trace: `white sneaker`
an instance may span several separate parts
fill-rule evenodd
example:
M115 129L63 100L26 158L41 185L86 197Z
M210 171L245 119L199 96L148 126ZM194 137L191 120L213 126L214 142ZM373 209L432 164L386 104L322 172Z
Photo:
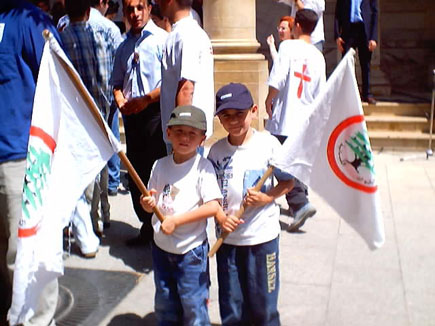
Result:
M316 212L316 208L310 203L308 203L296 212L295 217L293 221L288 227L287 232L292 232L296 231L301 227L302 227L307 219L315 215L317 211Z

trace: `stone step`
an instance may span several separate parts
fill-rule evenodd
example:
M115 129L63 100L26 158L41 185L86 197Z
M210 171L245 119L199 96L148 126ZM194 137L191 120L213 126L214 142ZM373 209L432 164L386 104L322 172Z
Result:
M369 115L365 116L365 118L369 132L372 131L404 131L402 132L410 131L429 132L429 122L426 117L416 116L407 116L383 115L377 114L375 115Z
M378 114L383 115L388 114L402 116L429 116L430 112L430 103L409 103L387 102L377 102L376 105L370 105L366 103L363 103L363 109L365 116Z
M376 150L382 149L397 150L420 150L428 148L429 140L430 137L428 133L406 131L369 131L369 136L372 148ZM432 141L432 150L435 144Z

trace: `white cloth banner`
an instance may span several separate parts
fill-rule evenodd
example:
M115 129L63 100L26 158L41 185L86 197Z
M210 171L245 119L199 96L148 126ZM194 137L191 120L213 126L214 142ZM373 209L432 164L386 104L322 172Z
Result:
M62 230L67 225L79 199L87 185L91 183L113 154L120 151L121 147L108 126L100 116L97 122L84 101L80 92L73 82L61 62L69 66L80 80L77 73L55 39L52 37L46 42L41 61L35 96L28 149L26 174L23 189L22 217L19 227L19 235L14 277L12 306L9 312L9 319L11 325L25 322L32 317L37 306L40 294L45 285L63 273L62 248ZM83 83L82 88L87 92Z
M326 86L316 99L311 110L306 110L308 115L295 118L292 124L291 132L283 146L283 152L271 163L276 167L295 176L309 186L325 200L346 221L361 235L371 249L382 247L385 238L383 222L380 205L378 189L375 180L375 174L372 153L355 76L355 51L351 49L341 61L327 82Z

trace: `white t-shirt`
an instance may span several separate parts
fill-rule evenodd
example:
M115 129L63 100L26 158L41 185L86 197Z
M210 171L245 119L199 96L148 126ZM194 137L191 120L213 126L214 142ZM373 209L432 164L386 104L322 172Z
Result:
M214 101L214 97L213 54L211 42L204 30L189 16L180 20L173 25L173 29L167 39L163 53L162 67L161 106L162 128L165 142L168 142L166 135L166 128L170 115L175 107L175 101L179 81L185 79L194 82L193 105L204 111L207 121L207 138L213 133Z
M267 121L266 128L271 134L287 136L291 123L292 116L297 115L300 110L308 110L310 105L323 87L326 82L326 66L323 54L313 45L301 40L285 40L280 45L277 60L274 60L273 67L269 77L268 85L280 91L278 95L274 100L272 118Z
M227 138L222 139L213 145L210 150L208 158L212 161L223 196L222 205L225 212L231 214L235 214L239 209L248 188L252 188L261 177L267 169L269 161L275 153L281 146L278 140L273 136L266 132L258 132L253 129L253 136L247 143L240 146L234 146L229 143ZM279 206L274 202L261 207L248 207L245 211L243 217L245 223L238 226L236 230L228 235L224 242L233 245L254 245L263 243L276 238L280 234L279 215ZM273 186L271 177L265 183L261 191L266 192Z
M205 203L216 199L220 200L222 197L216 178L215 172L212 165L209 161L198 154L189 160L180 164L175 163L171 154L155 162L153 167L148 185L150 189L156 189L157 206L164 216L169 215L174 215L194 210ZM161 223L154 214L152 218L152 223L154 230L154 241L158 247L170 253L179 254L183 254L202 244L207 237L206 231L207 219L179 226L172 235L166 235L160 230Z
M325 10L325 0L302 0L305 9L310 9L314 11L318 16L318 21L316 26L314 30L311 35L311 43L314 44L325 40L324 33L323 13ZM291 17L295 17L297 11L297 7L294 3L292 6Z
M190 13L190 17L191 17L197 22L200 27L204 27L202 25L202 23L201 19L198 13L192 8L191 7Z

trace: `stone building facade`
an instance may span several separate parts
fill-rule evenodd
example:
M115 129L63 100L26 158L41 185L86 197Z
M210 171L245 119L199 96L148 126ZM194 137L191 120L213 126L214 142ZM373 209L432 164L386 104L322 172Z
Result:
M379 46L373 57L373 71L372 82L375 94L388 95L389 92L427 93L433 89L433 71L435 64L435 0L416 0L412 1L398 0L379 0ZM281 16L288 14L290 10L287 5L271 0L256 0L257 38L261 44L260 50L270 62L266 39L267 35L274 32L277 39L276 27L277 22ZM326 43L324 52L327 63L328 75L332 72L340 58L335 45L333 28L334 22L335 0L326 0L326 8L324 16L324 23Z

